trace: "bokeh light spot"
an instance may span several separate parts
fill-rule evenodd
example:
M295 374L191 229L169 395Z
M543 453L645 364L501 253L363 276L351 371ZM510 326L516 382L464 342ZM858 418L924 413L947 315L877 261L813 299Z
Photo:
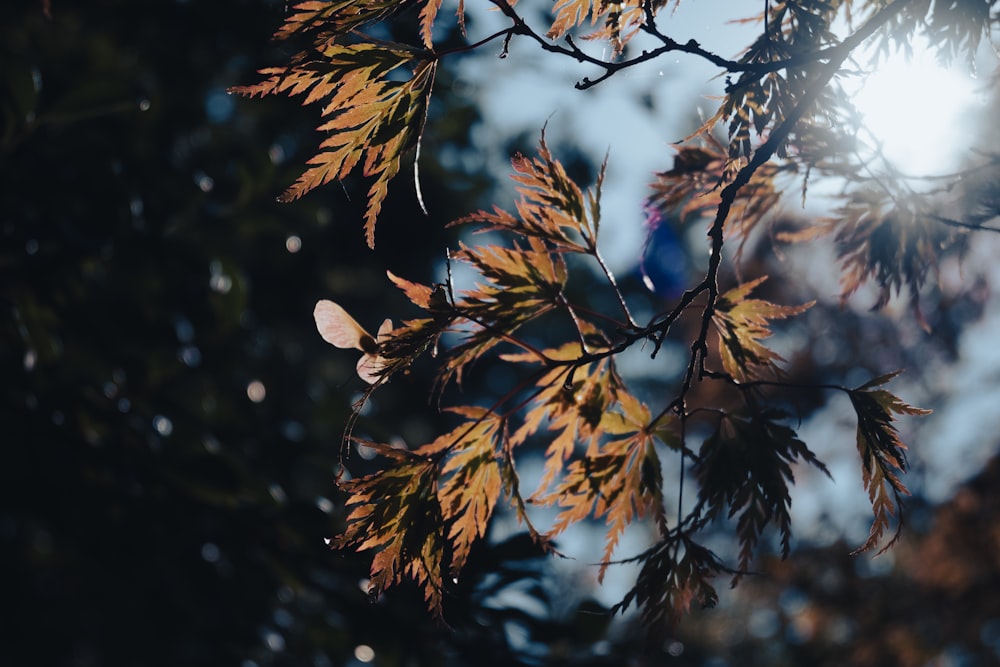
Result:
M266 389L264 384L258 380L252 380L247 386L247 395L250 400L255 403L260 403L266 398Z
M161 415L156 415L153 420L153 426L155 431L162 436L169 436L173 430L173 424L171 420L165 416Z
M369 646L364 644L360 644L354 648L354 655L357 660L363 663L368 663L373 661L375 656L374 650Z

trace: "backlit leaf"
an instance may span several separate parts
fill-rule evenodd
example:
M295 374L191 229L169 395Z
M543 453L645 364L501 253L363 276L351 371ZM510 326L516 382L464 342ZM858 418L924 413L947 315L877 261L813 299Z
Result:
M849 392L850 399L858 418L857 445L862 464L862 479L873 507L874 519L868 538L854 553L858 553L875 548L889 528L894 516L900 514L895 534L877 553L884 553L898 538L902 523L901 497L910 493L899 477L907 470L906 448L893 424L894 415L927 415L932 411L910 406L888 391L875 388L886 383L899 373L895 372L879 377Z
M772 334L768 326L772 320L786 318L803 312L815 303L812 302L798 306L780 306L761 299L749 298L749 293L766 280L766 276L745 283L720 295L712 321L720 338L720 353L724 369L737 381L745 382L766 372L773 375L780 371L776 363L783 360L781 356L758 342Z
M280 197L281 201L291 201L321 185L344 178L357 169L364 176L372 179L365 216L365 236L369 246L373 247L375 224L390 181L399 171L403 157L419 144L437 61L423 57L420 52L405 46L362 42L351 44L329 43L320 47L310 56L288 66L260 70L268 78L256 85L236 87L230 91L249 96L279 94L304 97L303 103L323 102L322 115L329 119L316 129L326 135L318 153L307 161L311 167ZM390 75L397 70L409 72L408 78L402 82Z

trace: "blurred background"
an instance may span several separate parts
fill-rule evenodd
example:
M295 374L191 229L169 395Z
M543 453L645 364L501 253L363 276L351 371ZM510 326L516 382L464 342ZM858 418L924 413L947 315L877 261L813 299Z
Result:
M943 413L905 435L915 446L908 528L900 547L877 560L847 556L867 531L848 408L817 394L800 396L803 437L833 468L837 485L803 472L804 492L796 497L798 550L787 563L762 554L759 576L750 577L715 610L696 613L677 629L651 635L606 613L621 591L597 590L593 566L546 561L504 516L490 543L478 549L446 602L446 626L430 619L419 593L403 585L375 603L365 593L369 556L331 552L322 541L343 526L343 499L336 490L343 426L361 389L352 354L328 347L315 332L311 311L317 298L335 298L372 331L385 316L412 316L384 270L429 284L442 277L441 259L458 238L442 224L493 202L507 207L506 161L515 150L531 151L549 114L553 149L583 184L590 182L615 132L648 145L652 139L614 114L622 100L656 125L668 71L637 75L589 102L612 118L587 148L574 141L584 130L545 106L501 125L492 96L511 84L492 53L449 60L439 75L419 167L429 218L419 212L409 174L399 176L380 219L375 251L365 248L360 223L367 183L350 181L325 187L290 205L275 202L317 146L318 114L288 99L242 100L226 94L228 87L257 81L256 69L283 63L295 46L269 40L287 10L283 1L249 0L53 3L48 17L42 2L8 2L0 22L0 499L0 587L8 609L0 638L0 664L86 667L101 665L678 665L990 665L1000 659L1000 491L995 404L1000 398L990 237L976 237L964 266L945 256L943 287L930 288L925 307L933 334L922 333L904 307L887 316L838 304L835 269L800 282L770 281L771 297L789 304L819 298L814 315L776 338L800 381L858 382L906 366L905 400ZM612 194L605 228L617 241L609 253L636 312L652 314L700 268L703 230L674 229L666 220L648 238L646 269L659 291L648 291L639 264L647 234L641 206ZM420 445L441 427L426 400L429 368L418 367L378 392L359 422L359 435ZM747 246L743 261L756 270L790 271L816 260L799 250L777 253L764 238ZM642 361L625 368L650 397L677 378L668 344L657 371ZM698 119L694 104L657 133L659 170L670 166L667 144ZM641 201L649 170L637 162L608 176ZM350 474L362 474L378 463L353 450L346 461ZM538 52L512 53L511 73L531 71ZM409 40L415 28L403 22L379 36ZM473 14L469 32L486 31L492 18ZM462 42L443 27L438 45ZM612 151L624 168L632 153ZM468 392L490 391L472 379Z

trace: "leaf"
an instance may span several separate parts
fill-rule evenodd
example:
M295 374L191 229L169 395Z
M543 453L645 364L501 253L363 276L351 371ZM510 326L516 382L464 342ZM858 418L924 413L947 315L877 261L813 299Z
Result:
M512 446L518 446L540 430L543 424L552 436L546 450L544 472L537 491L532 497L532 501L546 503L545 491L556 479L575 450L578 442L587 443L596 441L603 434L604 415L616 401L621 382L613 371L609 360L603 359L595 363L578 366L571 372L567 367L557 367L546 372L535 384L541 389L532 401L522 424L511 437ZM553 359L577 358L583 352L578 343L572 343L555 350L545 350L546 356ZM534 357L526 357L527 361L535 361Z
M553 158L547 147L543 129L538 158L528 158L519 154L512 159L514 173L511 178L518 184L517 188L520 198L516 205L517 217L497 207L492 212L480 211L455 221L452 225L475 223L484 224L482 231L504 230L525 236L538 238L552 244L560 251L585 253L595 249L599 214L598 196L589 191L585 194L569 177L561 163ZM605 165L602 165L598 178L598 188L603 181Z
M321 37L347 33L366 24L383 20L400 8L401 3L390 0L311 0L293 5L292 12L286 17L284 25L276 32L275 39L285 39L297 34L320 33Z
M767 412L745 417L729 414L722 417L714 434L703 443L695 471L700 486L699 498L706 508L706 516L711 519L725 514L729 519L737 515L737 534L740 545L739 567L732 582L734 586L748 569L756 546L766 526L775 523L781 536L782 556L786 558L790 549L791 527L789 486L795 482L791 465L800 459L816 467L829 476L828 470L798 437L795 431L777 421L786 415L776 412Z
M287 67L268 68L259 71L269 77L257 85L236 87L229 91L249 96L280 94L304 97L303 105L323 100L322 115L329 119L316 129L328 136L320 145L320 152L307 161L311 167L279 198L283 201L290 201L300 197L315 187L344 178L357 169L363 176L375 179L368 192L368 202L364 218L366 241L370 247L374 247L374 230L379 211L388 191L388 182L398 173L403 156L416 148L420 140L436 66L436 60L421 57L421 52L402 45L361 42L353 44L328 43L317 49L312 59L303 59ZM389 74L402 68L411 70L411 76L405 81L394 80Z
M710 581L721 572L728 570L710 550L694 542L684 534L675 533L634 560L642 563L635 585L612 610L612 614L625 610L634 602L640 607L642 623L649 627L664 625L676 626L682 616L688 612L693 602L697 602L704 608L715 606L718 602L718 596Z
M384 21L396 13L409 7L413 3L394 0L310 0L294 5L284 24L275 35L275 39L286 39L298 34L315 34L320 42L341 37L368 24ZM419 31L424 47L432 48L432 34L434 22L440 8L441 0L422 0L419 15ZM455 14L464 34L464 3L460 1Z
M686 225L707 217L713 217L721 202L722 187L732 179L742 163L729 157L721 144L711 136L704 136L702 144L678 147L673 169L658 174L652 186L653 192L649 202L665 215L674 217ZM784 168L769 162L757 168L746 185L737 192L726 221L726 231L734 230L745 236L778 207L781 195L775 186L775 180Z
M338 483L349 496L347 503L350 510L345 531L330 542L333 548L352 548L357 551L376 550L370 569L370 593L379 595L407 576L421 586L429 607L440 617L442 601L442 559L444 552L441 511L436 496L438 469L432 460L396 450L394 467L363 477Z
M803 312L816 302L811 302L798 306L780 306L767 301L747 297L755 288L766 280L765 275L728 291L719 298L712 320L720 339L720 354L724 368L737 382L747 382L765 372L771 374L781 373L776 363L783 360L781 356L763 345L758 341L772 335L769 326L771 320L786 318Z
M502 421L497 415L481 408L452 408L448 411L461 414L471 419L443 437L452 441L449 447L450 452L440 471L445 481L438 487L438 498L445 521L451 525L448 534L452 547L451 574L456 578L469 555L471 547L476 540L485 536L488 523L500 494L502 484L497 453Z
M838 256L842 266L842 299L846 299L867 282L872 281L881 288L874 308L882 308L905 287L909 289L912 303L916 307L920 290L930 272L935 270L943 250L954 243L958 237L955 230L939 225L926 225L912 197L893 195L885 189L855 189L845 196L846 202L819 226L833 233Z
M330 541L333 547L376 551L371 566L371 592L381 593L408 576L421 586L429 606L437 616L441 613L443 572L447 568L453 577L457 577L475 541L485 536L488 523L501 490L497 448L501 419L482 408L456 407L449 410L466 418L459 426L411 452L376 443L363 442L394 462L389 468L363 477L340 482L340 486L349 496L347 506L351 509L344 532Z
M486 280L472 289L463 291L455 304L454 310L473 325L462 342L453 348L439 375L439 382L443 385L453 379L460 383L465 368L479 359L499 343L510 339L521 326L560 306L561 294L567 278L567 269L562 257L551 252L540 239L530 237L527 249L515 244L510 249L500 246L470 247L463 244L453 257L471 264Z
M555 16L546 36L554 40L561 38L577 27L589 22L591 26L601 23L602 27L596 31L587 35L587 39L602 39L610 42L615 55L620 55L628 41L638 33L646 18L646 3L641 0L624 0L620 2L612 2L608 0L556 0L553 9ZM648 3L649 10L654 14L668 3L663 0L654 0Z
M932 411L910 406L888 391L874 388L886 383L898 375L898 371L877 378L847 392L858 418L857 445L862 464L862 480L873 507L874 520L866 542L852 553L857 554L874 548L885 534L898 510L899 518L894 536L876 554L881 555L892 546L898 538L903 524L903 518L901 506L902 496L910 494L900 477L906 470L905 444L901 441L894 425L895 415L927 415Z

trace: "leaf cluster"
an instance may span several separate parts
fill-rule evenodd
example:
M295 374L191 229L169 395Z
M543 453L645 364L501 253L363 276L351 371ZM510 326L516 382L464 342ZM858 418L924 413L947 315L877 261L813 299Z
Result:
M783 557L792 549L791 490L799 464L829 471L802 440L782 404L800 387L786 378L784 358L767 341L785 319L804 316L812 303L785 306L754 294L767 278L758 274L725 289L725 241L750 235L778 216L787 186L800 184L804 197L811 172L834 173L848 180L840 209L806 229L777 235L781 241L804 241L831 234L842 269L845 299L870 281L880 290L876 308L907 287L915 301L940 252L957 243L957 232L927 224L931 210L892 180L869 179L847 152L857 142L842 121L854 117L837 84L851 57L868 40L904 40L917 30L922 16L950 48L971 49L984 30L982 7L917 1L787 0L765 4L764 12L745 21L760 26L760 34L735 61L662 33L657 19L668 3L657 0L556 0L546 30L534 30L511 1L491 0L511 25L457 52L478 48L494 40L533 39L542 49L601 69L604 74L577 87L589 87L631 66L675 50L717 64L728 83L718 111L678 148L672 168L655 175L649 205L684 227L706 220L711 249L705 275L668 307L638 321L598 249L605 164L591 190L576 184L542 138L536 156L515 155L512 162L517 199L512 209L481 210L450 223L469 231L448 257L449 282L430 286L389 273L389 278L421 313L377 339L380 374L368 393L405 371L428 351L434 358L439 405L461 390L467 377L486 364L509 365L511 381L475 405L466 400L448 410L461 422L449 432L410 450L366 442L387 460L384 470L343 482L351 510L334 546L373 552L371 590L379 594L408 577L421 587L430 609L440 615L447 584L459 576L475 543L488 538L492 516L509 508L538 546L554 551L553 540L582 522L599 521L607 525L598 576L616 561L623 534L638 521L650 527L650 548L625 560L640 564L639 577L616 611L637 603L646 622L677 621L694 603L715 604L714 576L730 572L734 585L750 570L756 553L774 531ZM277 37L308 36L314 48L283 67L264 70L265 82L235 90L248 95L288 94L323 103L325 142L285 199L358 171L373 180L364 225L369 245L381 203L405 156L417 150L437 65L450 52L436 51L432 39L439 2L300 2ZM879 547L900 511L906 450L894 425L894 415L926 415L883 388L895 373L856 387L813 385L809 389L846 393L857 415L857 447L875 521L861 552ZM686 368L665 393L647 398L619 374L617 357L637 345L647 344L653 358L666 343L683 343L690 351ZM385 44L361 31L410 7L419 7L419 45ZM613 312L598 312L572 290L585 265L615 305ZM731 524L737 551L732 567L704 546L709 529ZM544 467L537 489L522 490L516 463L531 450L543 450ZM578 47L573 38L581 29L610 46L611 60L597 58ZM626 45L641 32L660 45L627 58ZM462 263L476 278L457 289L450 280L451 262ZM536 505L554 509L551 526L535 526ZM684 481L696 484L697 503L684 507ZM663 476L665 457L677 458L676 479ZM842 39L833 27L845 17L852 30Z

